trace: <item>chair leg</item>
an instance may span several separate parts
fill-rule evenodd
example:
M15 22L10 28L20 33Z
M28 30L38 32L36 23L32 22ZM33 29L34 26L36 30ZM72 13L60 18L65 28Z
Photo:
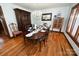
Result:
M46 47L47 43L47 39L46 39L42 42L44 42L44 47Z
M41 40L39 43L39 50L41 53Z
M14 39L16 38L16 35L13 35Z
M45 48L46 44L45 39L44 41L43 39L44 46Z

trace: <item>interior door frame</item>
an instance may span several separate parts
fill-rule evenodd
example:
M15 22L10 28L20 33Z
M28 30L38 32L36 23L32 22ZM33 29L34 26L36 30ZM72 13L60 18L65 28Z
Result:
M77 33L79 29L79 25L78 27L74 36L74 37L73 37L71 33L73 32L71 32L70 34L68 31L68 26L69 28L68 24L69 26L70 16L67 24L66 32L72 39L79 48L79 43L76 42L77 39L75 38L76 37L78 33ZM77 10L77 14L76 17L79 13L79 3L73 7L70 14L71 17L72 11L73 9L77 8L78 12ZM75 20L75 23L76 21L75 17L73 20ZM73 31L73 27L74 28L73 26L72 31ZM73 22L72 21L72 23L73 23ZM75 24L74 25L75 27ZM72 25L71 26L72 28ZM70 29L71 31L71 28ZM78 36L79 36L79 35L78 34Z
M79 26L78 26L74 39L74 41L79 48L79 42L77 42L77 40L79 36Z
M9 37L10 37L9 32L7 26L5 19L3 12L1 5L0 7L1 11L2 15L1 14L2 18L1 18L3 21L3 23L7 34L5 34Z
M74 6L71 11L69 18L67 25L66 31L68 35L72 38L75 38L70 34L72 30L73 30L74 26L72 27L71 25L72 29L70 27L70 33L68 31L69 23L71 14L72 14L74 7L75 9L78 5L79 7L79 4L78 4ZM74 24L76 21L75 16L73 20L74 21L75 20ZM78 16L79 11L77 14ZM77 11L76 10L76 12L77 12ZM72 21L72 23L73 23L73 22Z

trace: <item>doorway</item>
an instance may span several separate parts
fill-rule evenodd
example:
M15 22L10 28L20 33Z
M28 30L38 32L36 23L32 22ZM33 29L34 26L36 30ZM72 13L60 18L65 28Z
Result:
M0 23L0 35L5 33L4 32L3 26L1 20Z
M3 35L7 35L7 34L4 24L2 19L0 17L0 36Z
M1 6L0 7L0 33L3 33L9 37L10 37L9 33L6 22L4 16Z
M1 38L6 42L9 38L10 37L9 33L6 22L4 16L1 6L0 7L0 38Z

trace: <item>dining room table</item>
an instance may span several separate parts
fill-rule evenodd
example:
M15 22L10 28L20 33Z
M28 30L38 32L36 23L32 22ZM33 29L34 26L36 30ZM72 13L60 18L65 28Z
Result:
M30 37L26 36L27 40L29 40L33 43L31 44L38 44L39 42L39 51L41 51L42 43L43 41L44 47L46 45L48 34L47 32L43 32L39 31L39 32L32 34Z

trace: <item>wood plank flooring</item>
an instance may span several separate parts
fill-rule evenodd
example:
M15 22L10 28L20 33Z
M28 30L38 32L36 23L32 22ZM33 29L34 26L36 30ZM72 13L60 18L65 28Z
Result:
M0 38L3 38L4 42L6 42L10 39L4 34L0 34Z
M0 49L0 55L5 56L12 56L17 55L20 51L21 53L21 49L22 50L25 48L24 41L22 36L21 36L14 38L11 39L7 38L9 39L6 43L5 41L3 48ZM5 40L4 37L3 39Z
M9 41L5 43L3 48L1 49L0 50L0 55L2 55L9 56L7 55L12 56L12 55L15 56L72 56L76 55L74 51L71 47L64 35L65 34L54 32L50 32L48 36L47 42L45 47L42 42L42 48L40 52L39 49L39 44L35 45L30 43L30 42L27 41L27 38L26 40L26 44L24 44L24 40L22 36L19 36L14 39L14 38L9 40Z

